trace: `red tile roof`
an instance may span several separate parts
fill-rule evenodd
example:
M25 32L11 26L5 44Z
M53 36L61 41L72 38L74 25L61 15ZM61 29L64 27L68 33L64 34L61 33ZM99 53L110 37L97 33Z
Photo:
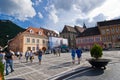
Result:
M28 27L25 32L28 33L30 33L30 29L31 30L34 32L31 34L39 34L40 31L42 34L42 36L46 36L45 35L42 29L33 27Z

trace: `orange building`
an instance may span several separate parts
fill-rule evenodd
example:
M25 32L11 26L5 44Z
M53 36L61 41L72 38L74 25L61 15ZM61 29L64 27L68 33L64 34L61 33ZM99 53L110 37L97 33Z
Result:
M16 37L9 41L9 45L8 43L10 49L14 51L15 52L20 51L24 53L29 49L33 51L34 52L35 52L39 49L47 48L45 49L49 48L47 47L48 45L48 39L44 33L42 29L38 28L28 27L30 28L25 29L27 30L23 32L18 34Z
M106 48L114 48L119 47L120 49L120 19L115 19L117 20L111 20L98 22L97 24L100 31L101 36L102 40L103 43Z

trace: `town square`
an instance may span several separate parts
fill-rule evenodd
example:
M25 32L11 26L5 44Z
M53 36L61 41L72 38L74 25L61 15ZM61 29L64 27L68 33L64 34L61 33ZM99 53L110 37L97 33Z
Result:
M1 0L0 3L0 80L120 80L120 68L119 70L120 64L120 10L119 12L120 4L120 0L62 0Z

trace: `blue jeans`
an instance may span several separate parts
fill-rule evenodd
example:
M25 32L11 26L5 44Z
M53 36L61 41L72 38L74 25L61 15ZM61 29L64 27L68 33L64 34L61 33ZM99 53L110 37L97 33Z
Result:
M6 61L6 74L9 74L9 71L8 69L10 66L11 72L14 71L13 68L13 60L9 59L7 60Z

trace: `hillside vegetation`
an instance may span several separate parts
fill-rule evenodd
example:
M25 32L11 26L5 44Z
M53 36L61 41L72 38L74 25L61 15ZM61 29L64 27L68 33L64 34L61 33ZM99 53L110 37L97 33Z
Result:
M4 46L3 47L7 44L8 40L9 40L13 38L20 32L22 32L26 30L22 28L9 20L0 20L0 46Z

